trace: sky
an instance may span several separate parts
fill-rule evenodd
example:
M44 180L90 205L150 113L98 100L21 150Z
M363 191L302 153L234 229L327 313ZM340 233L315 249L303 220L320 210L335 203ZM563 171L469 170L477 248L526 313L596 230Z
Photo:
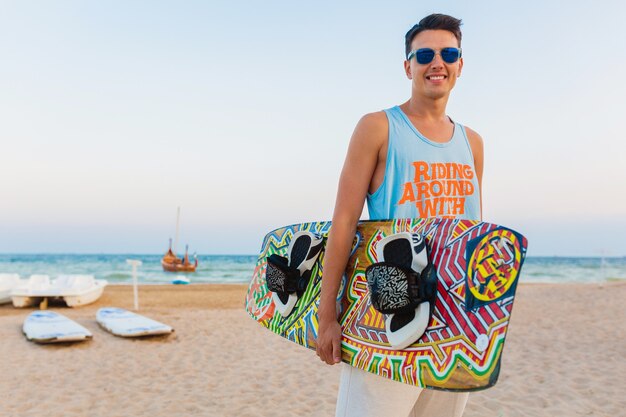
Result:
M277 1L0 1L0 253L161 253L175 232L176 208L181 207L180 243L201 254L256 254L266 232L284 225L331 218L339 176L352 130L362 115L402 103L410 97L410 84L403 72L404 33L430 12L446 13L462 19L464 68L447 107L448 115L480 133L485 142L485 170L483 180L484 220L513 228L529 238L529 256L626 256L626 136L624 125L626 86L626 51L622 27L626 8L624 1L440 1L434 6L423 2L325 1L309 2Z

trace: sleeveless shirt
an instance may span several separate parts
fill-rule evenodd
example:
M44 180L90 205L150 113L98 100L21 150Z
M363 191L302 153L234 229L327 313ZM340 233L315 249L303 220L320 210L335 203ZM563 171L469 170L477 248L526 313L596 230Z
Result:
M375 192L367 195L367 202L370 219L376 220L400 218L428 218L432 217L480 220L480 191L474 165L474 160L465 129L461 124L454 122L454 134L448 142L442 143L433 142L419 132L400 108L396 106L385 111L389 124L387 158L383 182Z

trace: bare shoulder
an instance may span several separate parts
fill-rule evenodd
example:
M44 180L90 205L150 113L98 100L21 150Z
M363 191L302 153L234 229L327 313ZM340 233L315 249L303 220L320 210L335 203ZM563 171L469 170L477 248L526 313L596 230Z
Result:
M484 157L484 149L483 140L481 136L476 132L470 128L466 126L465 128L467 135L468 140L473 156L475 168L479 179L480 184L482 180Z
M469 127L465 125L466 134L467 132L467 137L473 152L475 153L478 152L482 153L483 147L484 147L484 143L482 137L475 131Z
M381 128L388 129L388 122L387 117L384 111L378 111L371 113L366 114L359 120L359 125L364 125L370 128L383 129Z
M365 114L359 121L355 129L353 139L362 144L367 144L371 146L382 145L387 140L388 132L388 122L387 117L384 111L376 112Z

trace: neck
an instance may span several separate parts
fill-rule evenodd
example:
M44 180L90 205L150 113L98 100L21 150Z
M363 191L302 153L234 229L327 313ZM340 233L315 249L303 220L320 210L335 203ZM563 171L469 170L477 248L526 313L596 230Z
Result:
M411 98L403 105L403 109L406 113L419 118L434 121L448 120L446 114L446 108L449 96L448 94L440 98L431 98L420 95L412 94Z

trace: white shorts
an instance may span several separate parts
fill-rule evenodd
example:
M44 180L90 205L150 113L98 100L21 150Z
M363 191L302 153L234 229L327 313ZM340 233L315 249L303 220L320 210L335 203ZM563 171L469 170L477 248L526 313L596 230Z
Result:
M394 381L369 373L342 363L342 369L335 417L461 417L468 399L469 393L458 393L423 389Z

